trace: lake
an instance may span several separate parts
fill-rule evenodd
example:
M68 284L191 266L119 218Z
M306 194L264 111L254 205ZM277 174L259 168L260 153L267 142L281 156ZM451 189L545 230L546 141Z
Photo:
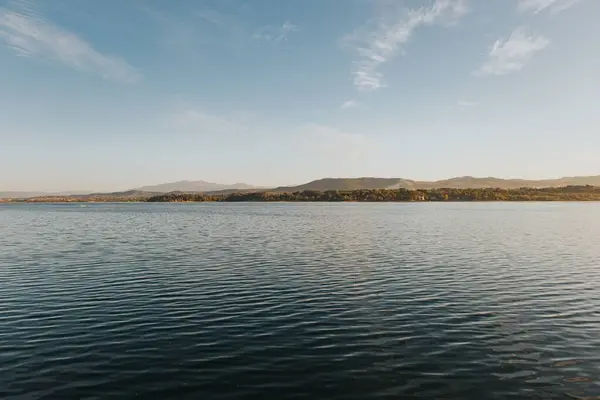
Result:
M157 204L0 204L0 399L358 399L559 399L600 395L600 203L538 203L316 204L311 203Z

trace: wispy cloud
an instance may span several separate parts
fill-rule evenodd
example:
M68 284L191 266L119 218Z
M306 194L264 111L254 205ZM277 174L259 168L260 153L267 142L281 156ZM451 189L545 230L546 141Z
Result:
M239 15L219 11L209 8L193 9L184 14L177 14L167 7L160 7L160 3L153 6L143 3L140 7L159 28L158 42L167 50L185 58L196 57L205 57L206 46L217 46L221 48L228 48L234 50L244 46L251 36Z
M395 57L401 50L403 45L409 41L415 30L420 27L441 24L453 24L468 12L467 0L435 0L430 6L417 9L398 9L396 5L390 9L386 9L384 13L343 40L344 47L351 48L359 55L359 59L354 62L354 83L358 90L367 91L377 90L386 86L382 74L379 70L380 66Z
M38 58L58 63L77 70L101 76L106 79L119 82L134 83L141 79L139 72L122 58L97 51L92 45L74 33L67 31L47 20L42 13L30 4L22 2L17 4L17 9L0 8L0 40L19 55L34 58Z
M205 21L209 22L215 25L225 27L229 27L236 24L231 17L212 9L203 9L196 12L196 16L201 19Z
M519 0L517 7L519 12L528 12L532 13L537 14L543 11L549 11L552 13L558 13L563 11L573 6L582 0Z
M355 159L364 157L373 149L373 143L368 138L363 135L344 132L332 127L311 123L301 127L298 133L298 138L302 146L307 149L323 156Z
M458 100L457 104L462 107L474 107L478 105L478 103L473 101L463 100Z
M504 75L521 70L532 58L535 54L544 49L550 44L550 40L542 36L537 36L530 34L523 28L518 28L512 32L508 39L501 38L495 41L488 55L488 59L478 70L474 71L475 75L483 76L490 75Z
M349 101L345 101L340 107L341 110L345 110L352 109L360 108L362 105L362 104L355 100L347 100Z
M269 25L261 28L254 33L253 38L257 40L263 40L274 43L278 43L289 40L287 39L291 33L299 31L299 28L295 25L288 21L285 21L282 25L278 26L273 26Z
M233 118L211 114L197 109L188 108L174 112L167 117L167 123L168 127L201 134L233 134L243 132L247 130L247 126Z

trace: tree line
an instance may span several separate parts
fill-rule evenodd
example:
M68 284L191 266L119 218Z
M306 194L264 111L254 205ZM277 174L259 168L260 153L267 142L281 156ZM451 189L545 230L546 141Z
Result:
M293 192L260 192L217 194L189 193L169 193L150 197L145 200L151 202L411 202L428 201L432 202L455 201L600 201L600 187L590 186L569 186L553 188L531 188L509 189L484 188L472 189L456 189L452 188L444 189L415 190L403 189L371 189L349 190L334 190L318 191L308 190Z
M97 196L49 196L26 199L0 199L0 202L42 202L46 203L83 202L409 202L480 201L600 201L600 187L592 186L565 186L567 187L504 189L493 188L461 189L454 188L442 189L413 190L405 189L377 189L331 190L322 191L308 190L290 192L280 191L245 192L214 194L174 192L151 196L136 195L132 196L107 195Z

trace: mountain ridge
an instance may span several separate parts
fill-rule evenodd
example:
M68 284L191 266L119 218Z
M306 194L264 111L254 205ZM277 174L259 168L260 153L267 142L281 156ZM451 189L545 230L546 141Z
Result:
M551 179L532 180L520 179L506 179L491 177L481 177L465 176L433 181L420 181L401 178L382 178L372 177L350 178L323 178L299 185L293 186L281 186L273 188L258 187L242 183L229 185L203 181L182 181L146 186L125 191L100 193L77 191L55 193L33 192L0 192L0 198L9 199L44 197L51 198L55 197L86 198L116 197L123 198L148 197L155 195L173 192L218 194L258 192L297 192L309 190L316 191L343 190L402 189L418 190L435 189L473 189L492 188L507 189L576 186L600 186L600 175L595 176L576 176Z
M147 192L161 192L166 193L175 191L190 192L201 192L221 190L239 189L243 190L257 188L254 186L243 183L223 184L198 180L193 181L183 180L182 181L170 182L154 185L149 185L134 189L135 190Z
M66 196L83 195L91 193L91 191L77 190L71 191L50 192L38 191L0 191L0 198L8 199L13 198L27 198L39 196Z
M309 182L303 185L278 187L272 190L279 192L284 191L321 190L348 190L371 189L409 189L413 190L426 189L456 188L465 189L494 188L506 189L556 187L569 186L600 186L600 175L596 176L587 176L565 177L553 179L534 180L516 179L506 179L491 177L482 177L464 176L435 181L419 181L402 178L377 178L373 177L351 178L325 178Z

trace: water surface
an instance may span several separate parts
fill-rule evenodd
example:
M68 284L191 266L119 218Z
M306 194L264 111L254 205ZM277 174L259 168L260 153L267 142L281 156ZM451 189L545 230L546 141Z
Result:
M140 398L209 399L396 399L401 398L444 399L559 399L600 395L600 203L312 204L95 204L81 205L15 204L0 205L0 399Z

